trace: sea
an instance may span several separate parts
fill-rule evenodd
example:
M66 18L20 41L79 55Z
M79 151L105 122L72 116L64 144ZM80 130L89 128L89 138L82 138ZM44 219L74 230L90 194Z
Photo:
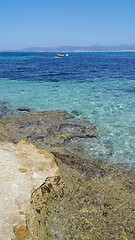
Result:
M39 111L64 110L72 114L77 118L86 119L96 126L98 134L98 138L91 139L85 143L90 157L104 159L115 164L121 164L135 166L135 52L115 52L69 53L68 57L55 58L57 53L44 53L0 52L0 106L4 106L14 110L21 107L28 107Z

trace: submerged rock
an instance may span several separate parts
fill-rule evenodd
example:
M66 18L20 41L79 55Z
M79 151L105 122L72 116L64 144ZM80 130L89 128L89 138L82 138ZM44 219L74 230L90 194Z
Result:
M47 149L65 147L67 142L72 142L73 145L74 140L79 139L91 138L97 136L95 127L88 121L84 120L77 120L71 115L64 111L54 111L50 112L41 112L39 113L35 112L32 114L27 114L25 117L13 119L6 119L1 121L0 132L0 139L13 142L17 142L23 139L33 144L38 147Z
M21 107L16 110L18 111L20 111L31 112L35 110L28 108L30 107Z

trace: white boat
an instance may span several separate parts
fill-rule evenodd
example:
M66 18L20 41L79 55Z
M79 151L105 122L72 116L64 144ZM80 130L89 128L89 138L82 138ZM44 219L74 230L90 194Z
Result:
M61 53L63 54L60 54L60 53L56 55L59 57L65 57L66 56L67 58L68 54Z

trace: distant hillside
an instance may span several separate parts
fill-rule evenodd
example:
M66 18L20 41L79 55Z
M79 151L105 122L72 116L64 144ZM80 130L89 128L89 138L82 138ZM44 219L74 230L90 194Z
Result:
M78 46L68 46L50 47L31 47L20 50L6 50L0 51L1 52L112 52L129 51L135 51L135 45L124 45L112 46L108 46L95 45L91 46L86 46L82 47Z
M103 51L107 52L118 51L135 51L135 45L126 45L110 46L105 46L96 45L92 46L85 47L75 46L68 46L52 47L32 47L21 50L24 52L92 52L90 51L95 52L93 51L98 52Z

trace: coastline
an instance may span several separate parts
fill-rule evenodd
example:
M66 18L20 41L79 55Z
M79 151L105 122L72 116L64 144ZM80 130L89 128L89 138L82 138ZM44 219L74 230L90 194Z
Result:
M97 53L113 53L128 52L130 53L135 52L135 50L128 50L124 49L126 50L76 50L70 51L72 50L68 51L70 50L63 50L62 49L62 52L71 53L94 53L94 52ZM34 53L34 52L37 53L45 53L43 52L50 53L57 53L61 52L61 51L61 50L49 51L42 50L28 51L30 50L25 51L19 50L7 50L3 51L0 51L0 53L7 53L9 52L13 53L11 52L18 53L16 52L21 53L31 53L29 52Z
M23 223L15 220L13 227L15 235L12 238L17 240L36 239L92 239L134 239L135 235L134 222L135 194L135 186L134 179L135 173L134 169L125 171L125 167L114 166L102 160L86 159L86 154L83 144L84 139L98 137L96 129L89 121L76 119L71 115L64 111L39 112L29 109L22 108L16 112L24 113L22 117L10 118L3 113L3 119L1 119L0 134L0 142L7 142L1 145L1 151L5 151L8 160L6 176L8 171L14 172L14 169L10 168L9 162L13 161L11 165L12 167L14 162L17 169L22 176L29 176L31 179L32 174L39 172L40 181L35 175L36 186L31 198L30 194L33 187L33 181L30 185L30 178L26 181L29 187L30 191L23 190L23 205L26 200L27 209L30 209L23 214ZM38 166L43 165L46 161L49 155L48 171ZM20 166L15 162L16 156L19 161ZM20 191L24 184L20 185ZM19 197L14 197L15 201Z

